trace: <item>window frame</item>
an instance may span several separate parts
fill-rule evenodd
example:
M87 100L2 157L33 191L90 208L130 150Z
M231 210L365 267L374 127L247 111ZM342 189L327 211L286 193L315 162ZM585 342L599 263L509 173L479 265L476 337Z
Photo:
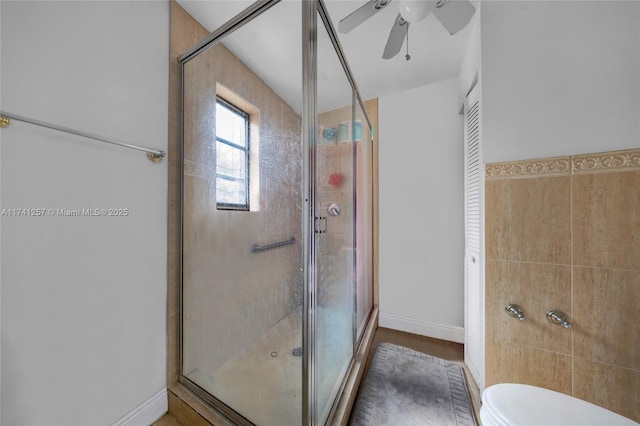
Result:
M237 178L219 173L217 169L217 159L216 162L216 209L221 210L250 211L250 146L251 142L250 133L250 114L227 100L218 94L216 97L216 108L220 105L235 114L239 116L244 120L245 132L245 146L241 146L234 142L218 136L217 129L215 134L216 150L218 142L222 143L232 148L243 152L245 160L244 193L245 202L240 204L222 202L218 201L217 192L217 186L218 179L223 179L231 181L237 181L242 180ZM217 126L217 116L216 114L216 128Z

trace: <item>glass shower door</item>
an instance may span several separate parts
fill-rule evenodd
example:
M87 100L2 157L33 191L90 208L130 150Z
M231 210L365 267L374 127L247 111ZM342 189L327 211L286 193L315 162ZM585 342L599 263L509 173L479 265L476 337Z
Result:
M288 43L293 51L256 49L257 40L269 38L276 47L301 38L301 2L280 2L183 64L183 140L182 353L181 382L220 410L236 424L295 426L302 424L303 394L302 304L303 298L302 256L302 172L301 120L302 80L282 81L281 68L264 66L278 62L294 68L295 75L300 75L301 63L291 63L291 55L299 55L301 42ZM219 2L218 8L230 7L232 2ZM285 31L272 31L288 21Z
M316 425L325 424L335 401L354 353L354 322L355 232L354 197L355 186L354 173L354 147L352 137L353 109L353 91L322 20L318 18L317 45L317 65L318 69L317 96L317 118L318 130L315 154L316 160L315 204L316 214L316 271L317 293L315 342L316 378Z

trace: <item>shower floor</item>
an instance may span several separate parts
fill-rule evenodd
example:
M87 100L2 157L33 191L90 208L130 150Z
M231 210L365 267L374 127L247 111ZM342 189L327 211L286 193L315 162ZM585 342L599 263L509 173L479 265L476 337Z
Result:
M271 426L300 425L302 420L302 357L293 355L294 349L302 346L302 320L300 312L293 312L278 322L249 350L244 350L227 362L211 376L198 369L193 370L185 376L254 423L261 426ZM345 313L332 312L320 307L317 318L319 334L317 349L318 369L318 393L322 402L335 392L341 381L335 381L346 372L353 348L341 345L338 339L331 336L343 336L351 331L351 316ZM319 407L325 418L330 409L331 403L326 407Z
M302 358L293 355L291 350L301 346L301 315L295 311L279 321L258 341L250 351L244 350L227 362L212 376L203 373L196 369L186 376L214 396L256 424L273 425L301 425Z

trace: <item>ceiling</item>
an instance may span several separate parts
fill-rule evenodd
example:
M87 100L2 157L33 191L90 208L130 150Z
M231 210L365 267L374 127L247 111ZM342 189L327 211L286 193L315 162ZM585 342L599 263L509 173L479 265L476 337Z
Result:
M411 25L409 31L409 52L412 60L405 60L406 41L401 52L390 60L382 59L382 53L393 22L398 13L397 5L392 3L349 33L337 34L363 99L375 98L454 77L458 74L476 14L470 24L452 37L433 15ZM301 110L302 73L301 56L301 2L297 0L284 0L222 41L226 46L297 111ZM319 108L320 112L343 106L350 101L348 86L325 32L318 30L318 78ZM214 30L254 2L250 0L177 0L179 4L209 31ZM324 0L335 28L340 20L363 4L367 0Z

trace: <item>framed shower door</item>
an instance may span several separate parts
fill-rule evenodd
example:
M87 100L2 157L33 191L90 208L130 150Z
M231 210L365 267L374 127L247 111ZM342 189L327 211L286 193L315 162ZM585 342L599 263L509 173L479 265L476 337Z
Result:
M182 56L182 172L181 331L180 382L237 425L325 425L331 419L372 306L371 201L371 126L322 1L256 2L224 24ZM280 68L262 67L274 61L295 69L303 78L282 80ZM265 39L270 47L292 45L286 41L301 40L292 50L256 48ZM220 15L236 2L216 2Z
M282 82L279 68L260 66L273 61L286 62L301 52L294 42L291 51L268 52L254 48L262 38L270 38L276 44L301 38L301 2L256 3L235 18L236 28L223 32L182 64L183 93L182 226L182 273L181 382L236 424L298 426L302 424L303 391L303 360L302 329L304 280L302 270L302 182L303 169L301 135L302 80ZM225 15L235 2L218 2L218 14ZM276 31L281 22L291 22L286 28Z

